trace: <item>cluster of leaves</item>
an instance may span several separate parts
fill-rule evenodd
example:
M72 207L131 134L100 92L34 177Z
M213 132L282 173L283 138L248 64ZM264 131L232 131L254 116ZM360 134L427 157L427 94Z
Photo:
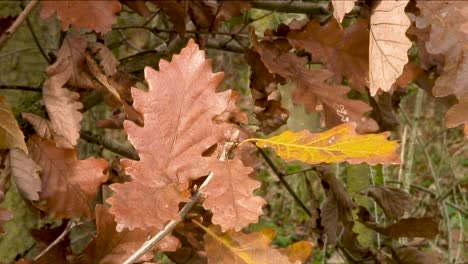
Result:
M40 18L57 17L65 34L52 64L45 69L46 79L42 86L42 98L46 113L21 113L29 125L20 127L6 100L0 96L1 119L0 134L2 195L9 188L16 188L31 207L63 225L50 230L45 228L35 231L36 244L31 252L43 252L34 258L23 258L17 263L122 263L150 237L176 223L157 245L137 260L143 262L153 259L154 250L163 252L176 263L273 263L302 263L310 257L313 243L300 241L283 250L270 246L275 236L271 230L247 233L244 228L258 220L267 201L253 192L262 185L255 177L258 164L257 149L268 160L261 148L270 147L284 160L298 160L308 164L337 163L399 164L398 143L387 140L391 132L375 133L392 127L394 117L390 104L377 96L414 82L437 97L454 96L447 114L447 127L463 125L468 136L468 94L464 24L467 16L468 6L462 3L391 1L354 3L347 1L331 1L321 15L314 15L269 29L260 37L253 27L237 27L237 33L224 32L232 39L217 48L228 48L228 42L235 41L250 67L250 89L255 106L250 117L237 106L241 94L234 90L217 91L223 79L223 73L213 73L211 62L200 47L216 46L208 36L223 33L224 23L265 4L258 1L106 1L42 1ZM438 221L433 217L406 217L412 209L411 196L402 190L385 186L369 186L356 194L370 197L381 207L389 225L383 225L373 219L367 208L357 206L340 181L323 167L314 167L326 194L324 204L309 209L318 245L335 245L351 263L435 263L436 259L414 247L399 245L394 239L402 237L434 238L438 233ZM138 82L140 73L128 70L114 54L104 39L125 7L150 19L145 25L136 27L166 38L170 61L160 60L156 70L148 66L144 69L144 81ZM109 161L103 158L78 159L79 137L110 146L82 132L83 113L90 107L86 99L89 93L97 93L116 114L96 123L100 128L123 129L135 151L119 151L119 147L108 146L127 159ZM293 102L304 105L307 112L322 112L326 131L319 133L287 131L269 138L258 138L254 136L275 131L287 121L290 112L282 104L278 87L287 83L294 85ZM360 244L353 228L357 220L391 241L377 250ZM97 231L80 250L75 250L67 234L72 228L94 222ZM418 49L418 62L408 60L407 51L413 44L406 34L411 37ZM168 28L148 27L148 23L156 16L162 16ZM1 208L0 224L15 218L8 210ZM53 241L47 234L62 234L52 250L45 247ZM171 44L186 46L177 54L170 50ZM189 214L180 208L189 204L193 207ZM452 13L442 24L440 17ZM238 40L236 36L244 33L244 40ZM248 125L256 121L256 130ZM185 41L191 33L196 38ZM280 2L279 9L289 4Z

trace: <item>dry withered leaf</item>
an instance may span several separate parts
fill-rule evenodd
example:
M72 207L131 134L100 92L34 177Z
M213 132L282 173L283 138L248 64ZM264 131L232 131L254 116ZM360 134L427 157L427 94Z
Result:
M320 210L320 214L321 224L323 226L326 237L327 244L334 245L336 244L338 225L339 216L338 211L338 205L334 195L329 195L326 199L322 206Z
M94 263L107 264L122 263L137 249L143 244L152 233L138 229L130 231L126 229L121 232L116 232L116 222L114 221L114 217L105 206L98 204L95 209L96 215L97 236L77 258L73 263L80 264ZM175 251L179 243L177 239L171 236L166 236L156 248L163 251ZM150 251L138 260L141 261L147 261L152 259L153 255Z
M346 13L350 12L353 9L354 5L354 1L352 0L342 1L344 0L331 0L331 1L333 5L333 14L337 21L341 23Z
M250 87L255 106L256 106L255 111L256 118L260 121L260 127L264 133L269 133L274 131L278 128L286 123L290 112L281 105L281 97L278 91L277 84L279 83L283 84L287 81L277 74L271 73L268 70L262 62L259 54L251 49L246 49L243 57L245 58L250 67Z
M41 191L41 181L39 173L41 172L42 168L33 160L21 149L14 148L10 150L9 155L11 170L11 175L14 179L18 190L23 197L31 201L39 200L39 194L37 193Z
M33 127L37 135L44 139L52 139L53 135L51 125L49 121L35 114L31 113L24 113L24 112L21 114L22 118L26 119Z
M466 46L466 42L468 38L468 31L466 27L468 15L468 6L462 1L423 1L417 3L417 7L421 10L421 15L416 18L416 27L422 29L430 28L430 35L425 43L425 47L430 54L434 54L441 55L444 60L444 65L439 77L438 77L432 90L433 96L442 97L454 94L459 102L448 110L446 116L446 123L447 127L454 127L465 124L465 136L468 136L468 115L465 108L468 104L468 65L468 58Z
M58 53L57 61L46 69L48 78L44 84L43 89L43 99L51 122L51 126L57 146L67 148L74 148L79 138L80 124L83 115L78 111L82 108L82 104L78 100L80 95L65 88L64 86L93 87L93 82L87 73L85 68L84 53L88 44L84 36L77 37L66 37Z
M299 160L311 164L315 164L323 162L328 163L347 162L354 164L365 162L369 164L399 164L401 161L397 152L398 144L396 141L388 141L389 132L377 134L358 135L355 131L356 123L345 123L321 133L312 133L306 130L295 132L288 130L279 135L264 139L256 138L250 139L246 141L255 141L256 145L260 147L270 147L282 158L286 160Z
M93 54L98 58L100 62L100 66L103 68L104 72L107 76L111 76L117 73L117 67L118 67L120 63L109 48L103 44L98 42L89 42L88 46L92 53Z
M210 31L218 29L220 22L229 20L232 17L237 16L249 9L250 5L247 1L224 1L220 2L208 0L196 1L190 1L186 0L178 1L152 0L169 18L169 19L173 24L177 32L183 36L186 30L185 23L186 25L186 17L190 17L194 25L199 29L205 31Z
M316 20L311 20L303 29L293 30L287 34L290 43L297 49L303 49L309 52L314 60L318 60L323 63L327 69L335 73L335 78L339 84L342 82L343 77L346 77L351 85L360 91L364 91L368 85L367 77L369 70L369 41L368 20L360 19L355 23L343 30L336 19L331 19L328 23L322 26Z
M327 127L332 127L345 122L356 122L358 125L358 131L361 133L374 131L378 129L377 124L371 118L367 118L364 114L371 110L370 106L361 101L348 99L346 95L349 91L349 87L328 83L329 79L334 75L331 72L324 69L318 71L305 69L306 59L289 52L285 52L275 43L266 41L258 42L253 27L250 32L250 37L255 49L260 55L263 62L270 72L278 74L295 82L296 86L293 96L293 100L297 103L304 103L308 111L318 111L319 104L323 105Z
M112 25L116 20L116 15L121 9L121 5L118 0L109 0L79 1L68 0L60 1L49 1L41 1L42 6L40 15L42 19L48 19L55 13L57 13L57 17L61 22L61 27L62 31L68 30L69 26L72 25L79 30L79 29L84 28L92 29L98 33L106 33L112 30Z
M369 186L359 192L360 194L368 196L373 198L382 209L387 217L391 219L399 219L403 217L404 213L412 209L413 204L411 195L403 190L397 188L382 186Z
M253 195L253 191L260 187L261 183L249 177L254 169L244 166L239 158L223 162L213 159L209 165L214 175L210 182L200 191L207 197L203 203L204 207L213 213L212 223L221 226L223 232L229 229L238 231L250 224L258 222L259 216L263 214L262 207L266 202L263 198Z
M120 0L120 2L128 6L128 7L136 12L141 15L147 17L151 15L151 13L146 4L145 5L146 0Z
M216 124L213 120L227 109L231 91L216 93L216 89L223 77L222 73L212 73L211 64L192 39L179 55L175 55L170 63L162 60L160 64L160 70L156 71L148 67L145 70L146 79L149 84L148 92L132 88L135 109L144 116L144 126L141 127L127 120L123 123L129 139L140 157L140 161L123 160L122 164L126 173L132 177L133 181L122 184L112 184L111 188L116 192L108 201L112 205L110 212L115 215L119 228L125 227L131 229L138 227L146 230L150 228L162 229L167 222L178 218L178 204L187 200L187 189L189 181L206 175L210 172L209 161L212 157L202 157L203 152L223 139L225 131L223 124Z
M438 227L438 222L433 217L411 218L405 218L400 220L395 223L387 225L378 224L371 219L362 216L368 215L368 212L364 213L361 211L363 210L367 211L368 210L360 206L360 212L358 213L359 219L365 226L377 232L386 236L394 238L407 237L418 237L429 238L431 239L438 235L439 232Z
M404 246L396 248L392 248L392 255L395 260L399 263L404 264L436 264L440 263L441 259L432 252L427 252L419 250L414 247L407 247Z
M9 149L18 148L22 150L28 154L28 150L25 142L23 133L20 129L16 119L11 111L10 106L4 97L0 96L0 121L1 119L0 126L0 149Z
M100 185L107 180L108 176L107 171L108 163L103 159L89 158L85 160L78 160L76 150L56 148L54 141L42 139L35 135L30 138L28 142L28 146L33 159L38 165L42 167L42 188L40 194L40 201L46 201L46 203L35 203L38 207L57 219L83 215L89 218L92 214L92 201L95 197Z
M399 1L393 0L379 2L371 14L370 29L369 58L369 68L370 92L372 96L376 95L378 90L389 91L397 79L401 74L405 65L408 61L407 52L411 46L411 42L405 35L406 32L410 25L410 21L404 10L409 0L403 0Z
M204 237L205 241L205 250L207 254L208 263L211 264L221 263L230 264L245 264L249 263L268 264L273 260L281 264L295 263L288 259L288 257L282 254L277 250L270 247L271 243L271 238L265 235L261 232L256 232L248 234L230 231L223 233L217 232L213 226L208 228L200 225L206 232Z

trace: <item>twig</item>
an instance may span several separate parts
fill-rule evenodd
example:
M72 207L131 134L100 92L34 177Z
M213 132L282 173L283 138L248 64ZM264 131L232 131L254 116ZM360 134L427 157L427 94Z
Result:
M77 224L76 220L73 220L69 222L63 231L50 245L37 255L34 259L34 261L36 261L49 251L55 246L61 242L64 238L70 231L71 229L77 225Z
M37 4L39 0L31 0L28 5L21 13L17 18L13 24L0 36L0 50L1 50L7 41L13 34L22 23L28 16Z
M297 195L284 178L285 174L278 169L274 164L270 158L265 152L262 148L258 147L259 152L265 160L274 173L278 178L282 184L287 190L293 198L298 205L302 208L309 217L313 216L312 215L310 211Z
M170 221L163 229L150 239L146 241L143 245L128 258L122 264L131 264L135 262L143 256L147 252L150 250L160 241L167 235L181 222L182 222L189 211L201 197L202 195L200 191L203 188L210 182L215 173L211 172L200 187L192 197L190 201L186 203L179 213L179 219ZM221 161L225 161L227 158L227 150L230 149L234 142L226 142L224 149L219 159Z
M91 131L87 131L83 130L81 131L80 132L80 137L84 140L90 143L96 144L102 146L107 149L115 153L128 158L135 160L139 160L138 154L136 152L133 148L127 147L112 141L100 135L92 133Z
M0 89L11 90L20 90L27 91L40 92L38 93L42 92L42 90L41 88L37 88L25 86L12 86L2 85L1 84Z
M285 3L281 1L275 1L255 0L250 2L251 6L254 8L268 10L274 10L280 12L291 13L314 14L328 14L329 12L328 7L329 3L324 1L318 2L293 1L291 2Z
M39 40L36 35L33 29L33 27L29 19L30 18L26 18L27 25L30 31L36 45L44 59L46 60L48 64L52 64L52 60L49 58L40 44Z

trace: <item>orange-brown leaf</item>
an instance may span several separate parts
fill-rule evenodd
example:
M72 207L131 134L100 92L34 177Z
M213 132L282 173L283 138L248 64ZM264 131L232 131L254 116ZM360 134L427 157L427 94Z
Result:
M205 60L204 52L191 40L179 55L175 55L170 63L166 61L160 61L160 70L156 71L148 67L144 71L149 87L148 92L133 88L132 93L135 108L144 118L144 126L141 127L130 121L125 121L124 127L129 139L140 157L140 161L124 160L122 164L126 172L134 179L129 183L110 185L116 194L108 200L112 205L111 210L120 226L132 229L138 227L144 229L155 227L160 230L168 221L179 218L177 204L187 200L187 189L189 181L206 175L210 172L208 161L214 157L202 157L203 152L224 138L225 126L214 122L214 118L222 114L227 107L230 97L230 92L216 93L216 89L223 77L222 73L213 74L210 61Z
M398 142L386 140L390 133L359 135L355 132L356 123L345 123L324 132L313 134L306 130L298 132L287 131L277 136L265 139L250 139L247 141L256 141L257 146L262 147L272 147L278 155L284 159L289 160L299 160L310 164L325 163L334 163L346 161L353 164L365 162L369 164L399 164L399 155L396 151L398 147Z
M205 241L205 248L209 264L215 264L219 263L228 264L269 264L273 261L284 264L295 263L288 259L288 257L280 253L278 250L271 248L271 240L272 239L260 232L256 232L248 234L230 231L223 233L218 232L212 227L208 228L200 225L206 232L204 237Z
M121 263L126 259L147 240L148 236L152 235L150 232L137 229L130 231L126 229L121 232L116 232L116 222L114 221L114 217L109 211L109 209L102 205L97 205L95 210L96 214L96 222L97 234L96 238L92 241L78 258L79 261L73 263L80 264L93 263L108 264ZM169 251L175 251L179 243L175 237L170 236L166 236L158 246L158 250ZM139 261L147 261L152 258L153 253L149 252L142 257Z
M50 215L56 218L69 218L73 216L83 216L90 217L92 213L92 202L101 184L107 180L108 176L107 171L108 163L103 159L89 158L85 160L78 160L76 150L56 148L54 141L41 139L37 136L32 136L28 142L28 146L34 161L42 167L42 187L40 195L40 200L46 201L46 204L36 204L40 209L45 211Z
M91 29L99 33L107 33L112 29L112 25L116 20L116 15L121 9L121 4L116 0L100 0L82 1L65 0L61 1L41 1L42 5L41 12L41 18L46 19L50 17L55 13L57 13L57 17L61 22L61 27L62 31L68 30L69 26L72 25L78 29L85 28Z
M249 177L249 175L254 169L245 167L239 159L234 159L223 162L215 160L211 162L210 167L214 175L210 182L204 188L200 190L206 197L203 204L205 208L211 210L213 214L212 223L220 225L223 232L231 228L238 232L249 224L258 222L258 217L263 214L262 207L266 202L260 197L253 195L253 191L261 186L259 182Z
M365 113L371 110L371 107L362 101L348 99L346 96L350 89L344 86L334 84L329 82L334 73L324 69L318 71L305 69L306 62L305 58L300 58L296 54L289 52L285 52L281 49L273 42L264 40L260 43L256 38L255 33L252 28L250 35L254 47L260 55L263 62L270 72L278 74L295 82L296 86L293 96L293 100L297 103L304 103L308 111L318 111L318 105L323 105L326 125L330 128L344 122L356 122L358 125L358 133L371 132L378 129L376 122L372 119L365 116Z
M289 42L297 49L304 49L310 53L313 59L318 60L323 63L327 69L335 73L335 78L340 84L343 77L347 78L352 86L363 92L368 83L367 78L369 70L369 50L368 48L369 42L368 21L361 19L345 29L342 29L340 24L335 19L331 19L327 24L321 26L319 22L312 20L301 30L293 30L288 35Z
M19 148L27 153L28 151L24 138L23 132L20 129L16 119L11 111L10 106L4 97L0 96L0 118L1 122L0 123L0 149L6 149Z

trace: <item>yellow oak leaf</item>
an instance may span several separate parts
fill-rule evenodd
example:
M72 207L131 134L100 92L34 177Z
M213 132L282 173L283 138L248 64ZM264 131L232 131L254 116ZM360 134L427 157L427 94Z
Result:
M310 164L348 162L354 164L365 162L369 164L400 164L399 154L396 151L399 145L396 141L392 141L386 140L390 133L386 132L378 134L372 134L360 135L355 132L356 124L353 122L342 124L322 133L312 133L306 130L297 132L287 131L279 135L265 139L253 138L245 141L255 141L258 147L271 147L282 158L286 160L299 160Z

